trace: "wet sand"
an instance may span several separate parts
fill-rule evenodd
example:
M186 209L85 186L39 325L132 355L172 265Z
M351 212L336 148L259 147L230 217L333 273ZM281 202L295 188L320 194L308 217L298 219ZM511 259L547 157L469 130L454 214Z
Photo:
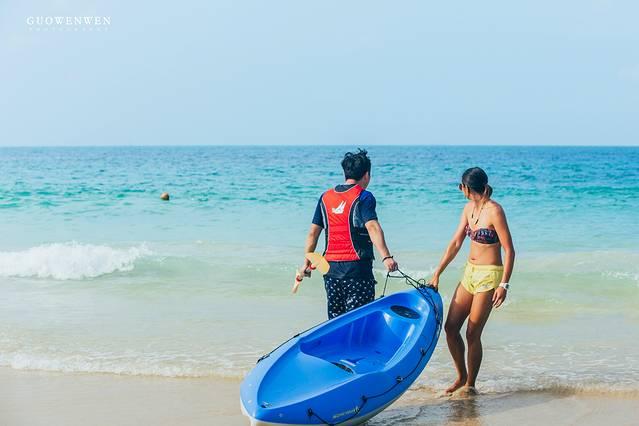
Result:
M604 394L578 394L566 392L551 392L547 391L481 395L469 398L443 397L437 398L433 397L425 398L419 392L409 391L394 405L369 422L369 426L396 425L414 426L447 425L473 426L488 425L567 425L592 426L605 424L624 425L636 425L639 420L639 400L636 396Z
M0 424L7 426L63 425L67 426L94 425L208 425L245 426L250 423L241 415L239 405L239 382L212 378L192 379L123 376L94 374L72 374L14 370L0 367ZM639 400L636 396L607 394L571 394L567 392L523 392L494 395L482 395L472 399L426 397L421 391L409 391L397 403L369 422L369 426L396 425L461 425L468 426L491 425L599 425L603 424L634 425L639 421Z

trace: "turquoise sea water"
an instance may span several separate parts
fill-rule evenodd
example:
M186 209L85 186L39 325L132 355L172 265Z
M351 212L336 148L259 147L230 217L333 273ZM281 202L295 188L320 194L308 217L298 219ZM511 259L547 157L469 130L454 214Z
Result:
M342 180L339 162L347 147L93 147L89 148L0 148L0 341L0 365L12 368L175 376L213 376L242 377L259 356L289 336L325 318L325 299L320 276L305 281L298 296L289 294L296 266L300 263L305 236L319 193ZM403 270L419 278L431 274L456 225L464 200L456 186L465 167L481 166L488 172L495 199L505 207L518 255L506 306L494 312L484 335L485 358L478 385L489 392L562 388L577 390L639 392L639 250L636 235L639 207L639 148L530 147L375 147L369 149L373 164L371 190L378 199L378 213L392 251ZM438 391L454 377L443 337L434 357L418 382L425 392ZM467 246L443 276L442 293L447 302L460 274ZM158 199L163 190L172 194L169 203ZM384 276L380 263L375 264L379 282ZM393 282L391 292L403 288Z

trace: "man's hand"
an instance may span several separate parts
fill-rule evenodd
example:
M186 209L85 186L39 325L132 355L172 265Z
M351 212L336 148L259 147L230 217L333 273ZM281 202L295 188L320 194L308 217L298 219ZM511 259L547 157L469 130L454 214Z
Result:
M398 263L391 257L387 257L383 262L385 266L389 272L393 272L397 270L398 270Z
M507 291L506 289L502 287L498 287L495 291L493 295L492 302L493 300L493 305L495 308L499 308L505 300L507 295Z
M311 270L312 272L311 266L311 262L309 259L305 258L304 262L300 270L300 273L305 277L311 277Z

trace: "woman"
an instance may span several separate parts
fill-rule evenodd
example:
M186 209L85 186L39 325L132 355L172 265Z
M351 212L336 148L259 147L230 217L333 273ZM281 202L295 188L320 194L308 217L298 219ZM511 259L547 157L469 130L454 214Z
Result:
M465 266L464 272L452 298L445 326L447 341L457 372L457 379L446 391L449 395L462 387L461 393L476 394L475 384L482 359L481 333L493 307L498 308L505 300L514 263L515 253L505 214L501 206L491 198L492 189L488 184L488 177L481 168L475 167L464 171L459 188L469 201L464 207L459 224L431 280L432 284L437 288L441 274L458 253L466 236L471 238L469 259ZM464 342L460 334L460 330L467 317L469 319L466 331L468 350L467 365L464 358L465 352ZM505 255L505 259L502 263L502 247Z

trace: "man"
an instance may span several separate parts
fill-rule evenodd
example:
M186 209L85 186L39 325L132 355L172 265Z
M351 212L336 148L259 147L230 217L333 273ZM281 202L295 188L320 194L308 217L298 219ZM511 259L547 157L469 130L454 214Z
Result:
M325 229L326 245L324 255L331 268L324 278L327 295L328 315L330 319L370 302L375 298L375 281L372 269L374 256L373 245L376 247L387 270L396 271L399 265L391 256L375 211L376 201L372 193L365 191L370 181L371 163L366 151L361 149L356 153L347 152L341 162L345 177L345 183L327 191L320 197L306 241L305 253L314 252L321 232ZM303 268L307 275L310 273L310 262L306 259Z

